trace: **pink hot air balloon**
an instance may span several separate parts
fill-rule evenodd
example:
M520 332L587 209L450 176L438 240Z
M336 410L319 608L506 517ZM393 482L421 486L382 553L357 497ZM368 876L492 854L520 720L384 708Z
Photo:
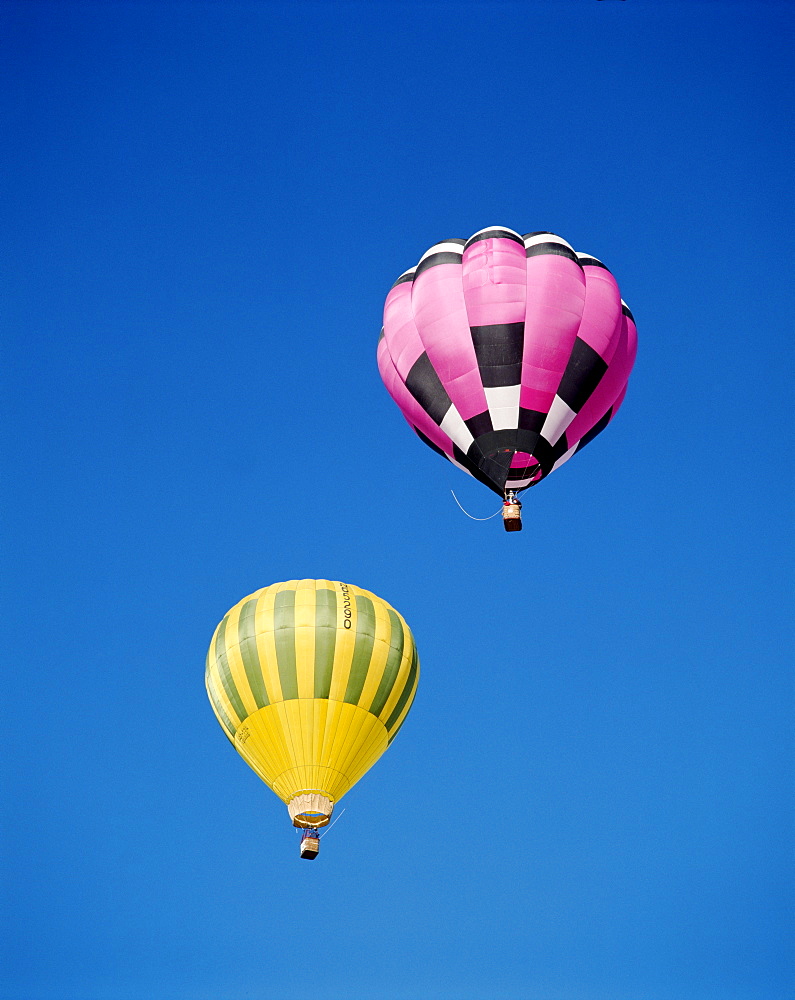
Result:
M384 324L378 346L378 367L385 385L410 425L425 443L503 497L506 530L521 529L519 492L540 482L604 429L621 406L636 353L636 325L611 273L598 259L574 251L564 239L546 231L523 236L505 228L488 228L464 239L449 239L430 248L415 267L400 276L388 294L384 309Z

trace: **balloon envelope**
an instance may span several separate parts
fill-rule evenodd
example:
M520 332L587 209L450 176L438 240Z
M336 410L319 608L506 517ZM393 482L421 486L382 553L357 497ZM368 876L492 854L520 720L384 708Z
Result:
M419 662L412 634L401 615L374 594L351 585L323 580L302 580L274 584L249 595L232 608L217 627L206 660L206 688L215 715L240 756L287 805L296 826L320 826L327 823L334 805L385 751L401 727L413 701L419 676Z
M564 239L549 232L521 235L509 229L493 228L480 231L467 240L451 239L431 247L416 266L399 277L387 296L377 362L385 385L413 429L427 445L501 495L535 485L593 439L611 421L622 402L636 353L636 326L610 271L597 259L575 251Z

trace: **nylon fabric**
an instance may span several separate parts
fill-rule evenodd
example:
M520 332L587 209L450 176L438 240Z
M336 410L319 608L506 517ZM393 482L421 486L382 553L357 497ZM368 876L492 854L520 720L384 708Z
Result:
M414 431L430 447L502 496L507 489L524 489L539 482L609 424L623 400L636 352L636 327L611 272L598 259L577 252L562 238L547 231L521 235L511 230L491 226L467 240L447 240L426 251L417 267L402 274L387 296L377 350L378 367L385 386Z
M214 714L242 758L286 802L303 791L316 791L336 802L381 756L404 721L417 691L419 661L411 632L400 614L376 595L352 585L324 580L303 580L274 584L242 599L221 621L210 644L205 673L206 689Z

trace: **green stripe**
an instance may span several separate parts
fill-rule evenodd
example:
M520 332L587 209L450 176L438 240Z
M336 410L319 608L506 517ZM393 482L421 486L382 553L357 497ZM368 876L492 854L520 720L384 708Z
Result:
M416 648L414 648L412 658L411 666L408 675L407 681L395 707L386 724L386 728L388 732L392 729L400 715L413 689L415 680L417 674L419 663ZM391 734L390 738L396 734Z
M275 646L283 700L298 698L298 691L295 644L295 590L287 590L276 593L273 615Z
M382 678L375 696L369 710L372 714L379 716L385 705L392 690L398 674L403 654L404 642L404 631L402 623L396 612L392 608L387 608L391 623L390 644L390 649Z
M337 599L335 590L319 589L316 594L314 683L314 698L329 698L333 669L336 638Z
M226 734L231 741L234 742L233 738L236 730L220 702L215 686L212 674L208 672L207 679L207 692L212 704L221 720L224 727L228 732Z
M226 628L229 618L228 614L222 621L219 626L215 644L215 663L222 686L239 718L244 721L248 714L238 692L230 671L226 649Z
M368 673L374 644L376 625L375 610L371 599L361 595L356 595L357 619L355 643L348 682L344 698L345 703L357 705Z
M264 707L270 704L265 685L257 647L255 627L255 616L258 600L255 598L246 602L241 609L238 625L238 630L240 653L244 666L248 682L258 708Z

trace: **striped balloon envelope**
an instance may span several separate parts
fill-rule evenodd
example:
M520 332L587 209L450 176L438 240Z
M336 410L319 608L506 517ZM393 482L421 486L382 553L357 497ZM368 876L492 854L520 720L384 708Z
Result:
M400 276L387 296L378 354L379 371L388 390L412 428L427 445L502 496L534 486L597 436L614 417L622 403L636 354L637 338L634 320L610 271L597 258L576 252L563 238L544 231L523 236L505 228L488 228L465 239L449 239L430 248L416 266Z
M244 598L227 613L214 633L206 662L206 688L214 713L236 750L259 776L287 805L293 825L306 828L327 825L336 803L385 751L403 724L414 698L419 676L419 662L412 634L402 616L378 596L352 585L324 580L297 580L270 585Z

